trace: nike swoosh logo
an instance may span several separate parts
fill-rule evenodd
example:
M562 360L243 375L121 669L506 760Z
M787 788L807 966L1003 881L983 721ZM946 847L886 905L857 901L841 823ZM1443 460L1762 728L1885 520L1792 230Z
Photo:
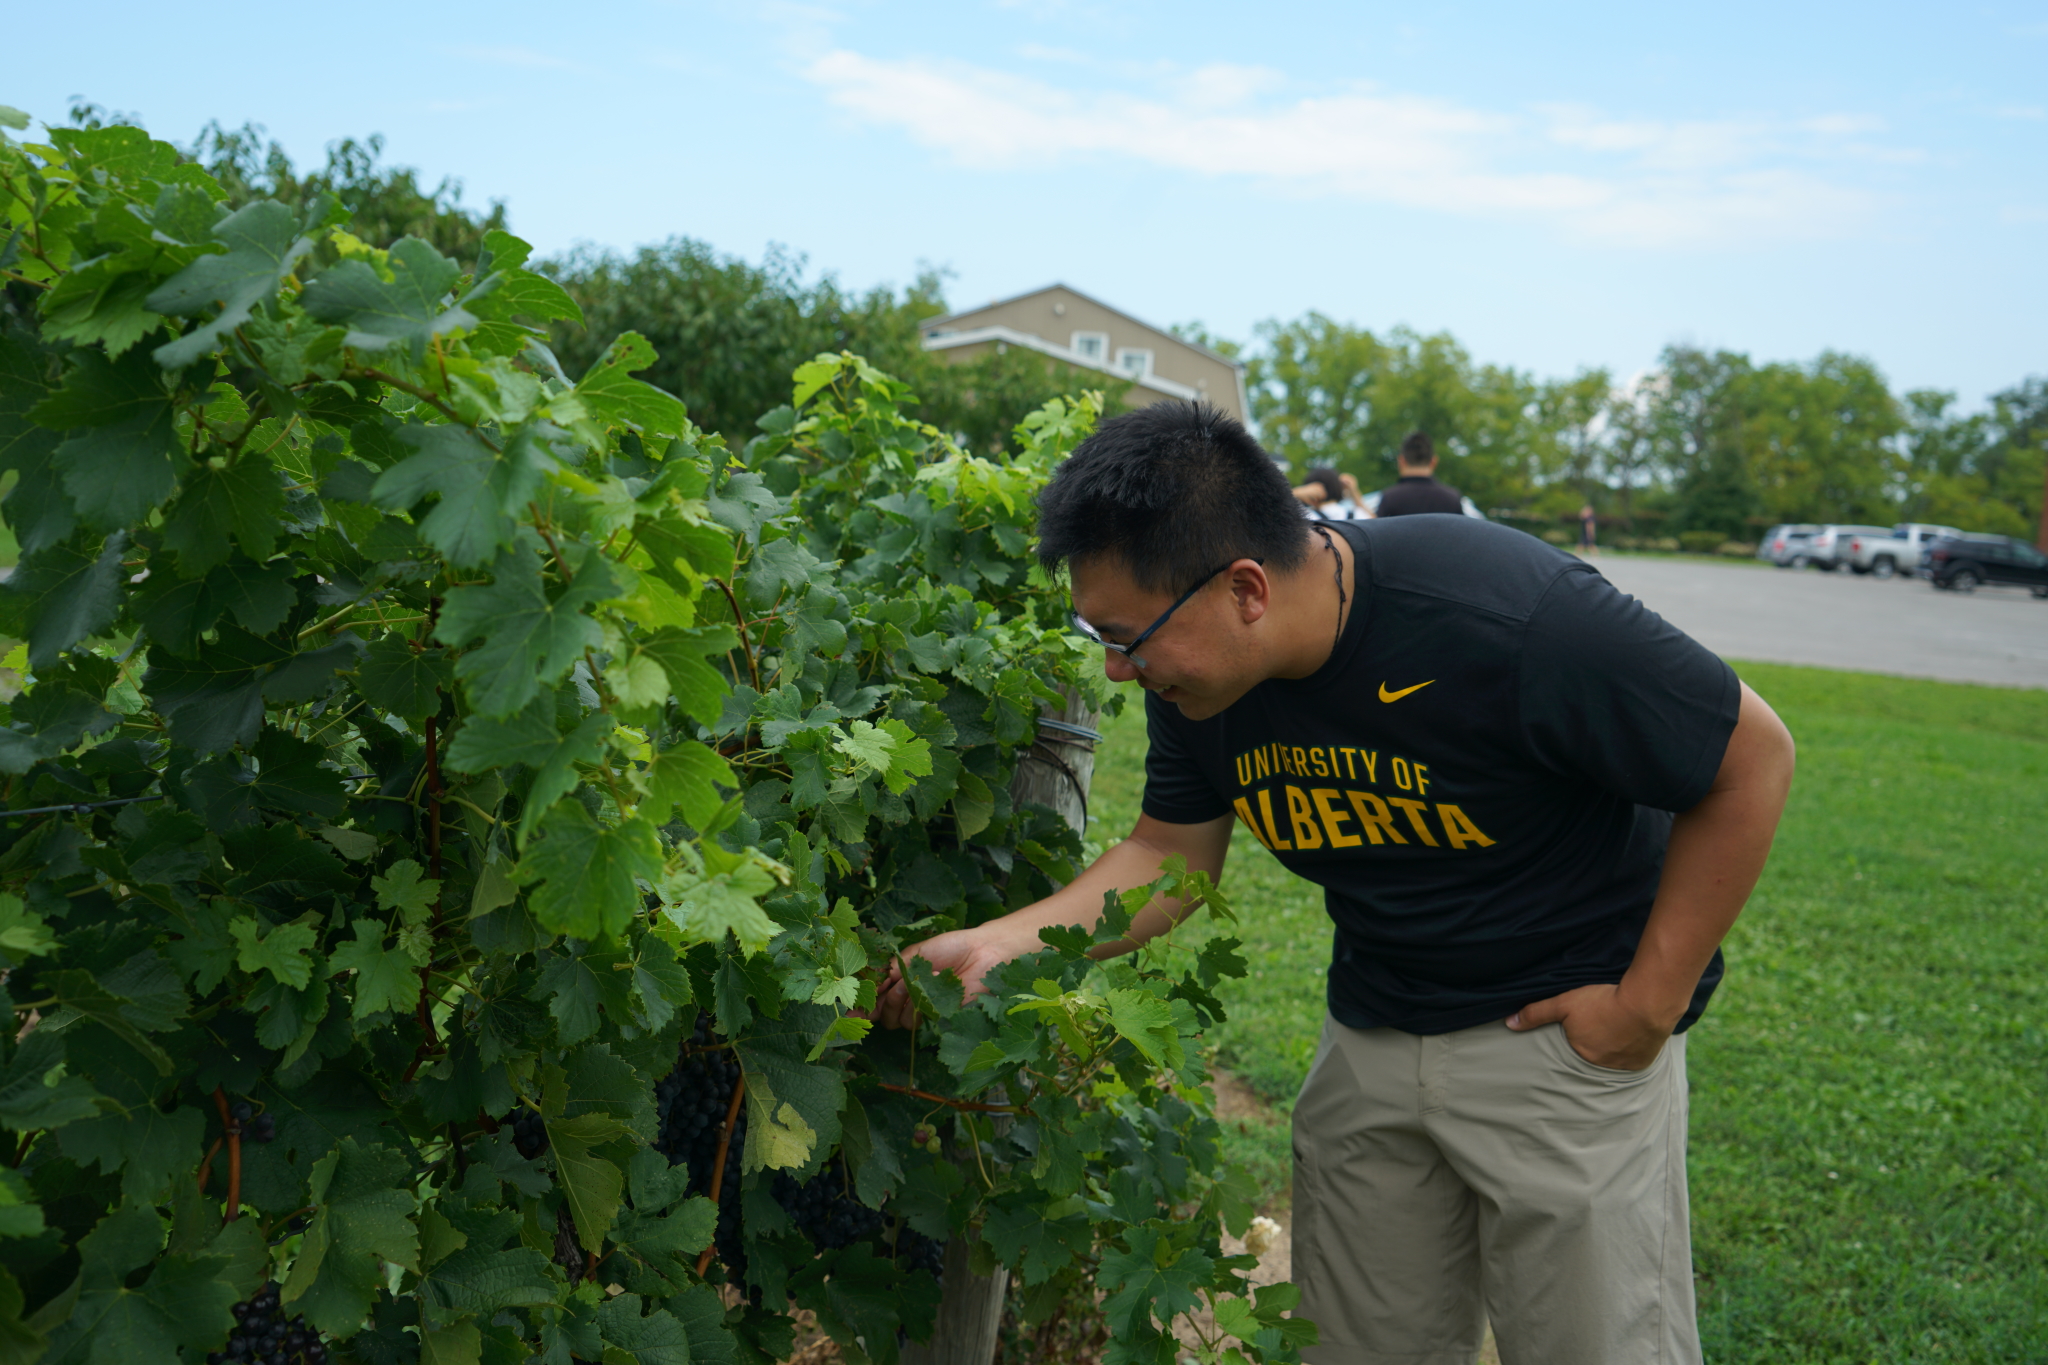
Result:
M1390 692L1385 682L1380 683L1378 693L1379 699L1384 703L1392 703L1422 689L1436 680L1432 679L1397 691Z

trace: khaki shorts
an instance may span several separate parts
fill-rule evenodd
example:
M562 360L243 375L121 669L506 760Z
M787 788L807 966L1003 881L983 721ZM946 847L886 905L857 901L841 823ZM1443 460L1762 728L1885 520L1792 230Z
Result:
M1322 1344L1303 1353L1312 1365L1472 1365L1490 1318L1504 1365L1699 1365L1692 1281L1685 1165L1687 1094L1684 1036L1673 1037L1650 1068L1631 1073L1594 1066L1572 1050L1559 1025L1516 1034L1497 1022L1433 1037L1388 1029L1354 1030L1327 1019L1318 1053L1294 1111L1293 1272L1305 1295L1298 1312L1319 1324Z

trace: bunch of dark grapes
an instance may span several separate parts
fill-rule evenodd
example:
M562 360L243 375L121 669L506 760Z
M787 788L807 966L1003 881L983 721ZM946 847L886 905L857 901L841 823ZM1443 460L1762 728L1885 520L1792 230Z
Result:
M223 1350L207 1354L207 1365L324 1365L328 1358L327 1347L300 1314L287 1319L282 1313L279 1286L268 1282L250 1300L232 1305L237 1325Z
M865 1240L877 1240L886 1225L882 1214L860 1203L846 1191L840 1171L830 1166L810 1180L801 1184L786 1172L776 1172L772 1188L773 1195L800 1232L820 1250L837 1250Z
M274 1140L276 1133L275 1118L267 1112L257 1115L253 1105L246 1101L238 1101L231 1107L230 1112L237 1123L241 1125L242 1140L260 1143L267 1143Z
M731 1050L720 1047L709 1016L700 1014L673 1070L656 1087L659 1129L656 1147L674 1164L688 1167L690 1193L708 1196L726 1117L741 1069ZM714 1238L720 1258L738 1280L745 1271L741 1240L741 1159L745 1143L747 1120L743 1105L729 1142L720 1190L718 1220Z
M882 1255L891 1254L887 1241L888 1221L882 1213L863 1204L848 1191L840 1170L830 1166L811 1179L800 1183L786 1172L777 1172L772 1187L773 1195L798 1229L819 1250L838 1250L862 1241L876 1242ZM897 1231L892 1255L898 1267L927 1270L938 1278L943 1270L943 1244L903 1225Z
M945 1256L944 1242L928 1237L907 1225L899 1230L895 1248L895 1262L899 1268L925 1270L942 1282Z
M514 1111L505 1121L512 1129L515 1148L522 1157L531 1160L548 1150L549 1142L544 1119L538 1111L522 1106Z
M690 1194L708 1196L729 1105L742 1069L731 1051L720 1046L709 1015L700 1015L674 1069L656 1085L659 1131L656 1147L674 1164L688 1166ZM861 1241L886 1242L887 1219L847 1193L842 1175L830 1168L802 1184L785 1172L776 1173L771 1191L800 1231L821 1250L837 1250ZM742 1105L728 1147L714 1239L718 1255L736 1283L744 1280L746 1262L741 1235L741 1161L748 1121ZM898 1265L941 1273L943 1245L905 1226L898 1234L894 1249Z

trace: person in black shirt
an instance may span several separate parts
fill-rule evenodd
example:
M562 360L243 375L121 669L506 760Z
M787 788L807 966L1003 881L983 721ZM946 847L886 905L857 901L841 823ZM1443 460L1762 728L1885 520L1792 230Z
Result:
M1416 430L1403 440L1396 459L1400 477L1396 484L1382 493L1376 511L1377 518L1430 513L1463 514L1463 498L1458 490L1437 481L1434 476L1437 460L1432 439L1425 431Z
M1719 945L1762 870L1791 777L1793 744L1775 714L1718 659L1577 560L1517 531L1473 519L1305 523L1283 477L1241 425L1210 407L1160 404L1108 421L1062 465L1041 497L1041 561L1070 575L1077 628L1103 644L1108 677L1144 688L1150 739L1143 813L1132 832L1057 894L993 922L936 936L911 950L978 991L989 967L1039 947L1042 927L1096 923L1105 892L1149 883L1170 854L1218 877L1236 823L1294 872L1323 886L1334 930L1323 1040L1295 1110L1294 1269L1323 1340L1306 1361L1470 1361L1490 1318L1507 1359L1583 1364L1698 1360L1684 1175L1685 1036L1722 978ZM883 1023L909 1023L908 994L893 971L877 995ZM1167 929L1180 907L1155 901L1132 924L1135 942Z

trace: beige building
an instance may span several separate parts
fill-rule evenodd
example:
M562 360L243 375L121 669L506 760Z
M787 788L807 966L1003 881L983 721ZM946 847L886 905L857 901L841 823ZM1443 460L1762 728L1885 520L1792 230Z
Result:
M924 322L920 329L924 348L955 364L1015 346L1034 351L1075 369L1098 371L1131 384L1126 401L1133 407L1166 400L1207 401L1241 421L1248 420L1243 364L1136 319L1068 286L1058 284L1001 301Z

